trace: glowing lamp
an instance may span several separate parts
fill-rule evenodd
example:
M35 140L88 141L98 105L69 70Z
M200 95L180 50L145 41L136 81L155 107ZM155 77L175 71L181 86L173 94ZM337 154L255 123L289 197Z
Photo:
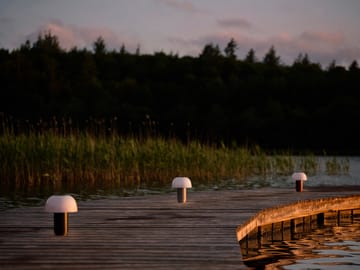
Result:
M294 174L293 172L292 178L296 183L296 191L298 192L302 192L303 190L303 182L306 181L307 181L307 177L305 173L301 172L295 172Z
M72 196L68 195L64 195L60 196L58 195L50 196L46 202L45 211L48 212L54 213L54 231L55 235L62 235L64 236L68 234L68 213L73 213L78 211L77 204L75 200Z
M185 203L186 201L186 189L188 188L192 188L192 184L190 179L186 177L177 177L173 179L172 184L172 188L176 188L177 190L177 201L180 203Z

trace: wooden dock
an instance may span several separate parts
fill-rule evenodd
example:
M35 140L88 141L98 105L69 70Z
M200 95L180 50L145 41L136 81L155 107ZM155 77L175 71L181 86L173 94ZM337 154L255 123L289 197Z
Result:
M246 222L257 213L266 208L304 200L353 195L360 195L360 187L345 190L331 189L309 189L299 193L292 189L274 189L270 188L251 190L189 192L187 204L177 204L176 193L135 197L116 197L96 200L78 201L79 213L70 214L69 236L54 236L53 229L53 215L45 212L43 207L25 207L0 210L0 269L164 269L246 269L242 262L236 231L238 226Z

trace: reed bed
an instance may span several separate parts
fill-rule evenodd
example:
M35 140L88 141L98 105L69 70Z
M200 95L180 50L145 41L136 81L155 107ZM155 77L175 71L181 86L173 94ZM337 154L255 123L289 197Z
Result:
M222 144L219 146L203 144L197 141L182 142L173 138L122 136L115 134L95 134L85 131L61 133L52 129L41 132L30 131L26 133L15 134L12 129L4 129L0 137L0 178L2 190L31 193L44 193L65 191L70 192L90 192L96 190L117 191L147 189L165 189L169 187L172 179L176 176L188 176L193 180L194 186L207 185L213 185L229 179L234 183L240 184L250 177L256 176L262 179L269 177L289 176L296 170L305 171L308 175L316 174L319 168L319 161L314 155L299 156L295 157L290 152L272 153L270 155L258 147L227 147ZM338 172L345 173L348 169L348 163L342 163L332 158L326 164L328 172L334 175Z

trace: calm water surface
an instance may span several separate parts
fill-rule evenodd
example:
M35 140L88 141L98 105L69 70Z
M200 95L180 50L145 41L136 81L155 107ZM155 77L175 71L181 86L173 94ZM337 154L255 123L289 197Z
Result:
M268 239L264 239L260 246L257 244L251 248L250 252L245 250L242 244L242 251L244 263L251 269L285 269L289 270L312 269L322 269L326 270L333 269L360 269L360 218L358 217L351 221L346 221L339 225L335 224L326 224L320 228L316 228L306 233L297 234L293 239L289 240L279 241Z

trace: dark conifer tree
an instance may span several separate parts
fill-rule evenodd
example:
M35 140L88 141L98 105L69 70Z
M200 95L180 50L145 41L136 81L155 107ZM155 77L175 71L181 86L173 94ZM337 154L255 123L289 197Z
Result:
M224 50L225 54L225 56L229 58L236 59L236 50L238 49L236 41L232 38L231 39L228 43Z
M263 61L263 63L269 66L279 66L280 64L280 58L277 54L275 49L274 46L271 46L271 47L267 53L265 55Z
M255 64L253 63L257 62L256 55L255 56L255 51L254 49L250 49L246 56L244 60L246 63Z

